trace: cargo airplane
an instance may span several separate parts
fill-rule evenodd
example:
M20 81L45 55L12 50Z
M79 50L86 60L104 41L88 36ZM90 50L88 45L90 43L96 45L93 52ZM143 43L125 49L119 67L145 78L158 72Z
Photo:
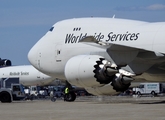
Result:
M49 85L51 83L56 79L52 77L45 74L44 74L36 69L31 65L21 65L19 66L12 66L4 67L0 68L0 87L5 87L3 86L4 82L13 83L19 83L24 85L25 86L33 86L31 85L40 86Z
M132 81L148 81L165 82L165 22L153 22L153 23L141 21L133 20L122 19L112 18L96 18L77 18L60 21L53 25L49 31L32 47L28 54L28 58L31 64L37 69L45 74L61 79L65 79L72 85L85 88L88 92L97 95L107 95L114 94L117 92L124 91L130 87ZM71 94L72 101L74 101L76 97Z

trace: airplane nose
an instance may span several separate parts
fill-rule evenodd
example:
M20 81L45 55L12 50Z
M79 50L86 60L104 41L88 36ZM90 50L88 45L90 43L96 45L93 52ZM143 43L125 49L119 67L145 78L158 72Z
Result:
M31 64L35 67L38 67L36 65L37 51L39 50L35 49L34 45L30 50L28 54L28 59Z

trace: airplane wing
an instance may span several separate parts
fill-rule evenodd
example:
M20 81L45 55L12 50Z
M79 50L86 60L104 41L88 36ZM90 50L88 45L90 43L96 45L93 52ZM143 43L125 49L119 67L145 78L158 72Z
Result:
M143 81L145 80L141 78L148 78L148 80L153 81L157 81L155 80L161 81L161 79L157 77L156 79L155 74L157 74L160 76L165 76L165 66L164 68L165 60L165 55L159 52L146 50L144 49L121 45L110 43L100 41L96 40L93 36L87 36L87 37L80 40L79 42L93 46L101 48L106 50L112 60L111 62L114 62L115 66L118 66L119 72L120 74L116 73L117 78L118 78L122 77L120 75L124 76L123 77L123 82L125 81L127 83L123 83L126 84L130 81L136 80L137 81L141 80ZM116 86L117 85L116 83L111 85L116 87L117 92L118 90ZM126 78L124 78L125 75Z
M93 36L88 36L84 38L79 41L81 43L87 44L93 46L101 48L106 49L117 51L125 50L123 51L137 50L150 52L154 52L153 51L149 51L144 49L131 47L130 46L126 46L112 43L105 42L96 40ZM162 56L163 54L155 52L156 55L158 56Z
M159 58L164 57L164 54L163 54L159 52L153 51L149 51L144 49L131 47L129 46L120 45L112 43L105 42L96 40L93 36L88 36L84 38L79 41L79 42L89 45L97 47L104 49L106 49L108 53L114 61L118 66L123 66L130 63L137 58L148 60L151 60L152 61ZM122 62L125 61L125 63Z

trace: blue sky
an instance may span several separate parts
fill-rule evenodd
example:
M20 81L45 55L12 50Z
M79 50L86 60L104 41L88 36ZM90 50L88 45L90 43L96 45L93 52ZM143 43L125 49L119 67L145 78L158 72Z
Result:
M111 17L115 14L116 18L120 18L129 19L139 20L151 22L165 22L165 0L80 0L39 0L0 0L0 58L6 58L11 60L13 65L21 65L30 64L27 58L27 54L30 49L49 29L53 24L60 20L71 18L84 17L91 17L89 16L98 17Z

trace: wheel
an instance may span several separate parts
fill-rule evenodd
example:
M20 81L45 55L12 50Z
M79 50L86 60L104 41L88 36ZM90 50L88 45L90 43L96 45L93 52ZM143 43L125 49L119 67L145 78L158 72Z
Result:
M75 101L76 97L76 94L73 92L69 92L71 93L68 93L65 99L65 100L70 102Z
M56 97L51 97L51 101L54 102L56 101Z
M152 97L155 97L156 93L155 95L155 91L152 91L151 93Z
M29 100L33 101L32 100L35 98L33 96L29 96Z
M35 98L36 100L36 97L33 93L32 95L31 93L30 98L34 100Z
M141 97L141 93L138 91L137 93L138 97Z
M12 102L11 99L11 97L9 93L7 92L3 92L0 94L1 102L4 103L8 103Z

